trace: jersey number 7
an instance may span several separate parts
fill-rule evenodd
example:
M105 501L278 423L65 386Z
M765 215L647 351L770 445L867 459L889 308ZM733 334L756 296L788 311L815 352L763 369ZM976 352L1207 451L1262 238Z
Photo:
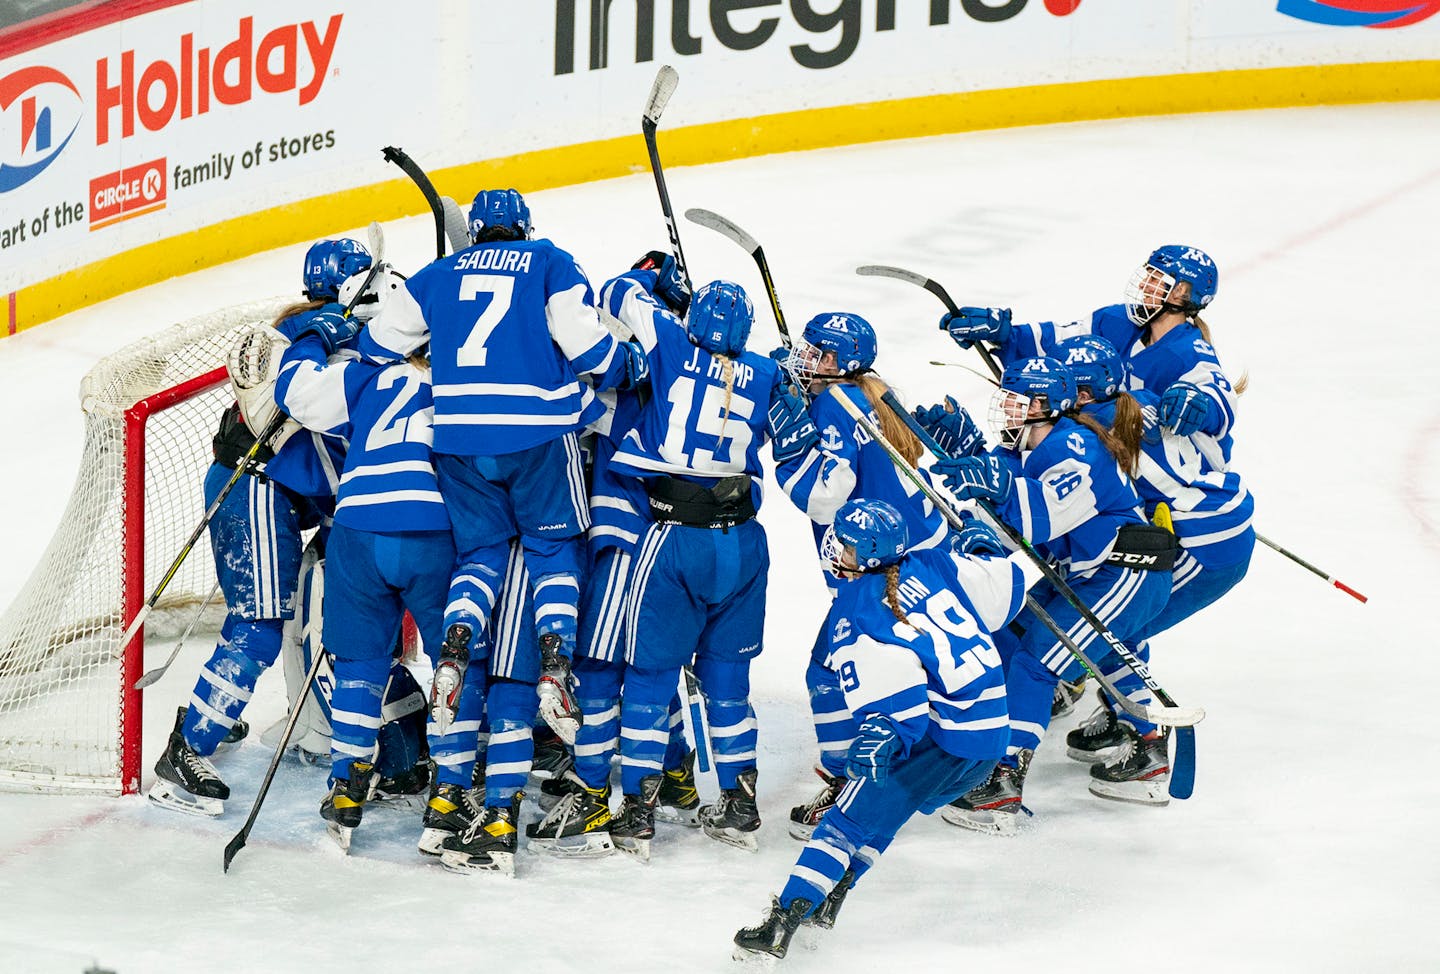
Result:
M457 350L457 366L485 366L487 357L486 344L510 308L513 297L515 278L504 275L482 274L464 274L460 281L459 299L463 301L475 301L482 295L488 295L490 300L477 319L469 334Z

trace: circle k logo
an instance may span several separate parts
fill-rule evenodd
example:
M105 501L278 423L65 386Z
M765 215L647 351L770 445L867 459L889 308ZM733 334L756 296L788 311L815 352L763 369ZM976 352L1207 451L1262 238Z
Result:
M15 189L37 176L57 158L73 137L81 119L83 104L79 91L66 75L51 67L35 66L19 70L0 78L0 111L3 115L3 123L0 127L0 194Z
M1356 26L1372 28L1394 28L1409 25L1429 18L1440 12L1440 0L1278 0L1277 12L1297 19L1333 26Z

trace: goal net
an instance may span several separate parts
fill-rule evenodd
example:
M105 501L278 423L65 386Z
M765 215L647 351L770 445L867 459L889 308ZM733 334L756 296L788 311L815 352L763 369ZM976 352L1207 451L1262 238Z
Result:
M85 790L115 794L138 791L141 742L141 693L131 688L143 671L144 635L138 635L120 656L120 638L204 515L203 480L211 460L211 440L222 412L233 398L223 368L233 338L244 329L269 322L287 300L271 299L197 317L133 344L101 360L81 382L81 399L86 418L83 454L76 482L56 533L23 589L0 619L0 787L45 790ZM207 537L203 534L145 623L151 635L178 634L208 599L217 624L223 613Z

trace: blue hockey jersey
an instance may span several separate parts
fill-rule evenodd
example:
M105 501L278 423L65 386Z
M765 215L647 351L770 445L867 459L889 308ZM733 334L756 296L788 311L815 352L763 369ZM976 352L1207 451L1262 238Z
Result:
M405 361L381 366L355 359L327 361L319 338L306 337L285 351L276 388L277 402L295 419L308 428L348 440L349 448L338 488L335 522L367 532L386 534L450 530L450 521L440 494L432 460L434 407L428 371Z
M291 435L266 465L265 473L268 478L298 494L312 499L324 510L328 512L339 485L339 480L345 457L346 443L343 437L332 436L307 428ZM320 311L341 311L340 305L331 304L319 309L302 312L284 319L275 326L291 342L308 320ZM356 353L348 348L336 353L337 358L354 358Z
M830 395L816 395L808 406L809 415L820 437L819 446L777 465L776 478L793 503L812 520L818 549L827 525L833 522L836 511L852 497L883 500L896 508L905 518L910 533L912 550L933 547L945 540L949 531L945 521L933 505L909 480L901 477L889 456ZM879 429L879 421L861 387L852 383L843 383L838 386Z
M1019 553L1006 557L964 557L942 548L908 553L900 564L899 599L907 621L898 621L885 600L886 576L872 572L841 588L827 617L824 665L837 674L849 710L859 719L877 713L891 718L909 745L928 735L943 750L962 758L997 760L1005 754L1010 734L1005 682L1000 656L990 635L1013 619L1040 573L1029 558Z
M1037 448L1026 452L1022 458L1009 448L997 447L990 452L1009 465L1015 478L1012 492L996 509L1002 519L1017 528L1038 549L1069 567L1071 573L1083 573L1102 565L1111 552L1121 525L1147 523L1136 488L1092 431L1070 419L1061 417Z
M588 280L573 258L546 239L481 243L427 265L391 296L360 338L361 353L377 361L395 361L429 340L435 408L435 451L455 455L498 455L516 452L585 428L603 413L594 390L615 387L625 376L625 359L599 320Z

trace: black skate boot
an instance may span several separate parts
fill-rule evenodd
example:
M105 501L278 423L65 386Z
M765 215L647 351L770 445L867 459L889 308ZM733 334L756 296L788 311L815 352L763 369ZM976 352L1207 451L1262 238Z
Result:
M436 782L432 784L429 798L423 817L423 832L418 844L419 852L429 856L440 856L443 850L444 839L463 833L472 823L484 813L484 787L466 789L457 784Z
M766 915L760 923L754 926L741 929L734 937L733 960L744 963L771 963L786 956L792 938L813 905L811 901L803 898L797 898L787 907L782 907L777 896L772 898L771 904Z
M965 828L989 834L1011 836L1018 831L1019 813L1023 810L1022 799L1023 783L1034 751L1024 748L1016 755L1017 765L1002 762L996 765L988 782L973 789L941 810L941 816L946 822Z
M794 942L807 950L813 950L819 947L822 934L834 928L840 910L854 882L854 873L847 869L827 896L810 914L803 919Z
M1161 807L1169 804L1168 784L1170 773L1168 749L1168 730L1154 732L1152 736L1143 737L1127 725L1119 725L1126 738L1109 763L1092 765L1089 791L1098 797L1114 800Z
M342 851L348 854L354 830L360 825L365 804L370 800L378 783L373 764L356 761L350 765L350 778L334 778L330 794L321 802L320 815L326 821L328 833L337 843Z
M704 806L699 811L700 824L707 836L748 851L758 851L757 832L761 823L756 801L756 789L757 769L751 768L740 773L735 788L723 789L716 803Z
M185 742L181 729L186 710L181 707L164 752L155 767L157 779L147 796L150 801L160 806L189 814L220 816L224 809L223 802L230 797L230 790L208 759L199 755Z
M614 846L646 863L650 857L650 843L654 836L655 811L664 775L652 775L642 778L639 785L640 791L639 795L624 795L618 812L612 817L609 828Z
M435 669L429 703L430 715L435 724L435 733L445 734L455 717L469 659L469 647L473 634L471 627L462 623L455 623L448 628L441 650L440 659Z
M1066 735L1067 755L1074 760L1089 764L1111 760L1127 738L1118 721L1116 712L1107 696L1101 691L1097 693L1101 705L1079 726Z
M822 788L808 803L791 808L788 825L789 834L795 839L808 842L823 815L834 805L847 780L843 777L830 775L822 766L817 764L814 769L815 773L822 781Z
M497 872L514 877L518 833L516 825L524 792L516 792L508 806L486 806L483 817L475 820L464 833L446 838L442 845L441 865L454 872Z
M561 779L573 767L574 761L569 748L547 727L543 729L537 728L533 731L534 749L530 776L540 781Z
M570 660L561 653L563 639L556 633L546 633L538 639L541 656L541 673L537 687L540 714L552 731L567 745L573 745L582 720L582 714L573 696L573 683Z
M699 827L698 811L701 803L698 794L694 770L696 751L689 750L678 768L665 771L659 794L656 817L659 821L691 827Z
M396 802L424 794L430 785L432 774L429 760L421 760L411 767L392 776L381 777L378 782L374 800Z
M1061 680L1056 686L1052 706L1051 716L1052 720L1059 717L1068 715L1073 712L1074 706L1084 695L1087 676L1083 673L1080 678L1072 684Z
M536 851L546 851L561 857L582 858L600 857L613 853L614 847L609 831L611 790L609 784L597 789L590 788L572 772L563 779L570 789L549 811L541 821L526 827L529 848Z

